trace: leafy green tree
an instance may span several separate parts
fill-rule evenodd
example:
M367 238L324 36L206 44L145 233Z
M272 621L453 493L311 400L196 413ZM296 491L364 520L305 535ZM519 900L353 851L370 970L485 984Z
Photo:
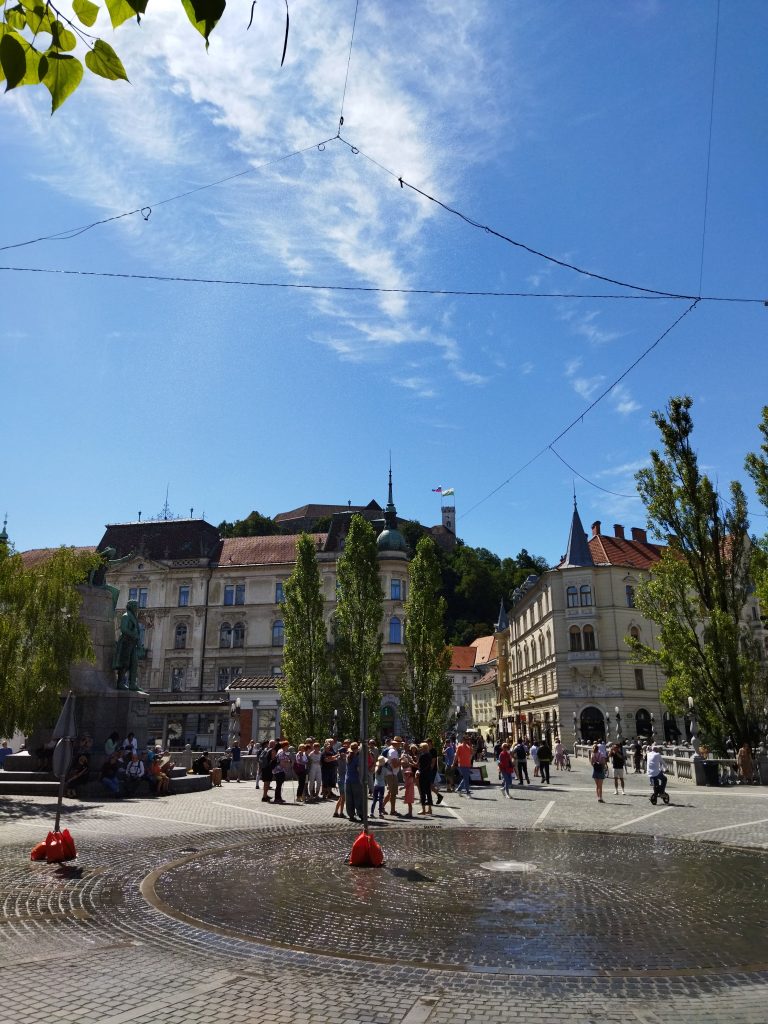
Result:
M381 698L379 677L381 662L383 596L379 573L375 530L362 516L353 515L346 538L344 550L337 563L337 602L332 621L334 646L333 665L338 691L338 707L341 715L340 728L351 736L358 733L360 698L363 692L368 695L371 722L377 717Z
M278 535L284 532L274 520L261 514L257 511L253 511L243 520L237 520L233 522L223 521L218 527L222 537L262 536Z
M762 419L759 427L763 440L758 454L750 453L746 459L746 470L752 478L758 495L764 507L768 510L768 405L762 409ZM768 608L768 532L757 543L756 549L753 555L753 575L759 599L764 611Z
M333 708L332 679L329 666L327 636L323 614L324 602L321 590L321 580L314 542L308 534L302 534L297 541L295 567L284 588L285 599L281 607L284 623L284 641L283 676L280 683L284 732L297 742L308 736L323 735L328 729Z
M445 598L440 595L441 580L436 548L432 540L426 537L418 541L415 555L410 564L409 594L405 607L405 640L406 668L401 684L399 709L406 731L420 740L438 736L446 726L453 695L451 680L447 673L451 658L450 649L446 646L443 621L446 607Z
M72 0L55 4L49 0L0 0L0 81L6 81L6 91L23 85L43 86L51 93L52 113L78 88L85 71L110 80L129 80L123 64L111 45L91 31L106 6L102 24L108 16L112 30L134 18L139 24L149 5L149 0L103 0L103 5L89 0ZM224 13L227 0L180 0L181 6L190 23L204 37L207 50L210 36ZM283 0L287 9L282 64L286 53L289 25L287 0ZM255 5L249 7L252 22ZM84 55L83 62L77 54Z
M87 627L79 616L82 600L77 588L101 562L99 555L79 553L71 548L61 547L42 560L28 566L4 543L0 542L0 735L11 735L16 729L29 734L41 721L55 718L60 706L60 694L68 689L70 664L82 660L93 660L93 650Z
M750 544L745 496L738 481L730 485L730 505L725 505L708 477L699 468L697 455L691 445L693 423L689 412L692 402L688 397L671 398L666 413L652 414L662 438L663 452L651 451L651 466L637 473L638 490L647 508L648 526L658 535L670 537L669 547L649 577L636 591L637 608L660 626L657 649L627 637L638 661L660 664L668 679L660 697L676 713L686 712L688 696L694 697L702 730L719 746L729 732L737 743L755 739L765 695L766 677L749 625L742 618L750 587Z

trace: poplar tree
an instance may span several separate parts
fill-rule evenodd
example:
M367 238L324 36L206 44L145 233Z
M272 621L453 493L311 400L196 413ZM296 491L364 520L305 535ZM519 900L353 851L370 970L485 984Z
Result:
M435 543L425 536L418 542L415 555L410 564L408 597L405 607L405 644L406 666L401 685L399 712L407 732L418 740L438 737L445 727L452 702L453 691L448 672L451 656L445 641L444 620L446 601L441 595L441 574Z
M762 418L759 429L763 439L759 453L751 453L747 455L745 464L747 471L753 480L757 494L766 510L768 512L768 405L762 409ZM768 532L758 542L753 558L753 574L758 595L764 611L768 610Z
M686 713L688 696L693 697L702 730L721 748L728 732L738 745L756 738L766 692L766 673L750 628L743 615L751 586L750 569L752 554L744 492L738 481L730 484L730 501L726 505L708 477L701 472L691 441L693 427L690 397L671 398L666 413L655 412L652 417L662 436L663 452L651 451L651 466L636 474L638 490L646 506L650 530L667 539L669 545L647 581L639 586L635 596L638 609L660 626L657 649L626 638L638 661L660 664L668 678L660 698L674 712Z
M41 722L55 719L60 709L60 695L69 689L69 670L72 662L94 659L90 635L79 615L82 599L76 585L86 582L89 572L102 562L98 555L61 547L30 566L4 542L0 540L0 736L11 736L15 730L30 734Z
M381 697L380 687L383 599L379 570L376 535L371 525L361 516L353 515L346 538L344 550L337 563L337 603L332 622L334 646L333 664L337 688L341 730L350 735L358 735L360 698L364 692L368 695L371 722L377 719Z
M281 717L284 732L298 743L308 736L321 736L328 730L333 706L332 681L329 666L326 627L323 617L324 602L321 590L321 580L314 542L308 534L302 534L297 541L295 567L284 587L285 599L281 606L284 624L284 641L283 676L279 683L282 704Z

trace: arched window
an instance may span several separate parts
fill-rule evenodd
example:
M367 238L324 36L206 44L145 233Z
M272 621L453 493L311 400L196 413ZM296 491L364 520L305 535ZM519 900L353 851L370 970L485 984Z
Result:
M571 652L579 652L582 648L581 630L576 626L572 626L569 631L570 649Z
M232 646L235 648L241 648L244 646L245 626L243 622L236 622L233 628L232 635Z
M536 651L535 642L531 639L530 648L530 656L531 664L534 665L536 664Z
M637 736L650 738L653 732L652 725L651 716L647 709L641 708L636 711L635 717L636 731Z
M583 584L580 588L580 605L583 607L587 607L592 605L592 593L591 586L587 584Z
M637 626L632 626L630 629L629 634L634 640L640 641L640 630Z
M578 607L578 590L576 586L569 586L566 591L567 599L567 607L569 608Z
M232 646L232 628L230 622L223 622L220 627L219 644L220 648L227 648Z
M597 708L593 706L588 706L582 710L580 717L580 727L581 737L583 741L588 743L600 739L604 739L606 735L604 717L601 711Z
M185 649L186 647L188 630L186 624L180 623L175 627L174 642L174 649Z
M284 621L279 619L273 623L272 630L272 646L283 646L284 642Z
M393 616L390 620L389 627L389 642L392 644L398 644L402 643L402 626L401 621L397 616Z
M545 656L544 651L544 638L540 635L538 639L539 656L539 660L543 661Z
M548 657L552 655L552 645L551 634L549 629L546 634L546 649Z
M525 646L524 653L525 669L528 670L530 666L530 662L528 648Z
M585 651L594 651L596 648L595 634L592 625L585 625L583 628L583 646Z

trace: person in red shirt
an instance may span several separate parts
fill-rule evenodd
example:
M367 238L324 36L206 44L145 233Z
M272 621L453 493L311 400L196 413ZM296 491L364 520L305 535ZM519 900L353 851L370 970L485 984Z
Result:
M461 780L457 788L456 792L461 795L471 796L470 785L471 787L471 769L473 757L473 751L468 736L465 735L457 748L455 762L461 776Z
M514 765L508 742L502 743L499 758L499 767L502 777L502 795L511 799L511 795L510 788L512 784L514 769Z

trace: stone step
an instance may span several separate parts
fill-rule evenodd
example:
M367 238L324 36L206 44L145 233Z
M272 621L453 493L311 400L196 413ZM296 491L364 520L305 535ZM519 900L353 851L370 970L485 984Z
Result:
M0 782L16 782L20 781L39 782L58 781L52 773L29 771L0 771Z
M171 794L192 792L208 790L212 787L211 775L185 775L180 777L173 776L171 783Z
M0 797L13 795L42 796L57 796L60 784L56 781L6 781L0 778ZM28 776L33 773L27 773Z

